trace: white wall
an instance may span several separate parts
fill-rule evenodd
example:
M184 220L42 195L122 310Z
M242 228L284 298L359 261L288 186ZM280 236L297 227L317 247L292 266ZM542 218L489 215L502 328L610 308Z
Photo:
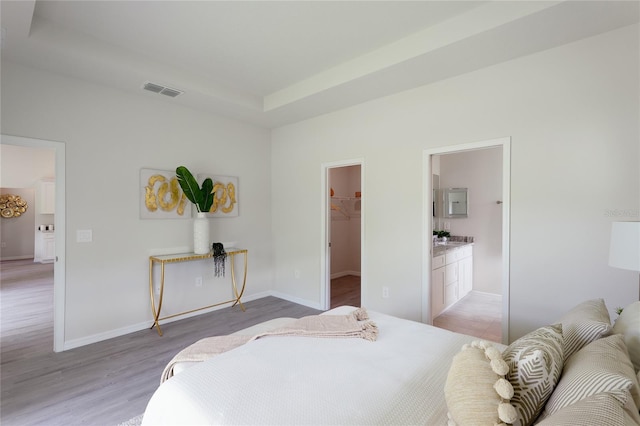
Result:
M489 148L448 154L440 156L440 188L463 187L468 188L469 200L469 214L467 218L441 218L440 223L449 222L451 235L468 236L474 236L473 257L474 261L473 270L474 275L473 284L473 290L496 294L502 294L502 206L495 202L502 199L502 148Z
M511 157L510 339L516 338L535 327L557 319L565 310L587 298L604 297L610 310L638 299L637 273L610 268L607 264L610 223L616 219L610 212L635 212L636 221L640 208L640 192L638 126L639 61L638 26L634 25L575 43L274 130L272 138L273 231L275 238L275 289L316 305L321 298L320 255L321 163L358 157L365 158L367 199L364 215L367 291L368 308L419 320L421 309L423 184L422 154L425 149L511 136ZM382 299L382 286L390 286L390 298ZM301 280L294 279L293 269L301 269ZM276 193L275 189L285 187L291 190ZM291 193L296 195L296 203L290 203Z
M174 170L177 165L186 165L195 173L209 173L239 177L238 196L240 217L210 220L213 241L237 241L239 245L249 250L249 277L246 292L247 300L268 291L273 285L271 241L269 135L267 130L174 105L170 99L146 93L133 97L118 91L2 61L2 133L12 135L64 142L66 150L66 291L65 342L72 345L122 333L150 325L151 317L148 290L148 257L153 251L190 248L192 244L192 225L190 220L141 220L139 210L140 168ZM203 299L216 282L206 279L210 264L184 268L179 278L184 289L184 305ZM93 229L93 243L76 243L76 230ZM195 275L205 275L205 285L198 290L194 284Z
M126 331L151 322L147 284L147 261L150 251L191 246L190 220L139 220L139 168L173 169L181 163L194 171L239 176L240 218L213 220L211 229L215 240L238 242L250 252L248 298L271 290L314 307L320 304L322 289L320 280L321 210L326 202L321 193L321 164L363 157L366 169L365 262L367 308L420 320L422 300L423 177L422 156L424 149L511 136L511 339L556 318L570 306L587 298L604 297L610 309L637 299L637 273L607 267L610 222L617 219L638 219L640 208L638 125L638 25L620 30L271 131L271 148L269 131L174 105L167 99L126 95L113 90L2 61L2 133L64 142L66 146L67 245L65 341L76 341ZM75 243L77 229L93 229L94 243ZM382 286L390 287L389 298L382 299ZM194 276L183 277L188 287Z

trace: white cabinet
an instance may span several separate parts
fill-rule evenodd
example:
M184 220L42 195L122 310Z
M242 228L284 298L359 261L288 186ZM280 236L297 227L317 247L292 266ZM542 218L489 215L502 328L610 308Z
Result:
M433 257L432 262L431 303L431 313L432 319L466 295L472 290L473 282L473 268L472 245L467 245L457 248L450 248L443 254Z
M54 262L55 258L55 234L52 232L48 232L36 231L36 238L34 258L34 262L47 263Z
M38 210L37 208L39 214L55 214L55 182L51 181L41 181L38 185L38 196L37 200L38 206Z
M444 265L445 259L445 255L433 257L432 268L433 266L432 275L431 309L433 318L445 308L445 269Z
M456 302L458 299L458 275L459 270L457 262L447 264L444 268L445 270L445 308Z
M459 250L461 255L458 264L458 271L459 299L460 299L467 295L473 289L473 267L472 246L465 246Z

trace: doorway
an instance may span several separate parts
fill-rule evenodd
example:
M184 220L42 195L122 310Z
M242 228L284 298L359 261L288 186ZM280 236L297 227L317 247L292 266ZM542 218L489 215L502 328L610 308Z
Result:
M54 150L56 186L55 191L55 213L54 217L55 245L53 288L53 351L58 352L64 351L65 285L65 274L66 230L65 225L66 221L65 214L65 147L64 143L52 141L5 135L1 135L0 144L33 148ZM11 159L3 157L2 162L11 161Z
M326 310L341 305L362 306L364 293L363 288L362 260L363 234L363 167L361 159L323 165L323 180L325 184L323 190L323 253L322 257L323 273L324 299L321 304Z
M509 196L510 166L510 138L499 139L424 151L425 184L425 232L423 291L423 321L434 325L455 324L455 331L478 336L482 338L504 342L508 342L509 282ZM441 254L443 246L434 247L432 237L433 231L448 231L453 239L472 243L472 265L473 284L472 291L465 297L469 289L460 292L460 298L450 297L451 291L447 292L447 303L433 312L432 295L438 295L438 283L443 280L437 275L439 263L432 266L434 252ZM447 192L446 188L465 188L465 193L468 186L469 216L458 218L442 213L442 194ZM485 323L481 324L477 312L486 313ZM455 266L446 264L447 268L457 274ZM445 286L448 290L450 281L447 276ZM455 242L448 250L456 250ZM468 276L468 272L460 273L460 277Z

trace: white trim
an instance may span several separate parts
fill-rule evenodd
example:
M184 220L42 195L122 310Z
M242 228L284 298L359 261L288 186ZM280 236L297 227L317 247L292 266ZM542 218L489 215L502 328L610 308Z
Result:
M53 341L54 345L53 349L56 353L65 350L65 309L66 287L66 246L65 177L65 144L61 142L6 135L1 135L0 143L4 144L36 148L53 149L55 153L55 178L56 182L55 195L55 206L54 225L56 230L55 235L55 254L57 260L54 264L54 304L53 309L54 313L53 324L54 332Z
M356 158L354 159L323 163L321 166L321 193L320 205L321 215L320 226L321 238L320 259L321 269L320 274L321 290L320 305L322 310L326 310L330 309L330 278L331 280L329 252L330 207L329 196L330 198L329 175L329 169L341 167L356 166L360 165L361 179L361 192L363 195L361 199L361 254L360 265L361 271L366 271L365 258L366 260L365 231L366 194L365 183L365 163L364 158ZM361 272L361 306L366 306L366 273Z
M510 191L511 169L511 137L501 138L423 150L423 159L423 241L422 308L422 322L431 324L431 272L432 240L431 236L432 224L432 163L430 158L434 155L445 154L496 147L502 147L502 280L502 343L509 343L509 325L510 255Z
M153 321L146 321L140 323L80 338L65 342L63 350L68 350L87 345L104 341L110 339L137 332L147 330L151 333L157 334L156 329L150 330L153 325ZM172 318L161 321L161 327L167 324L219 310L231 307L229 304L224 304ZM272 296L287 300L285 298L270 291L250 295L242 298L243 303L248 302L269 296ZM318 309L317 304L313 305L309 302L303 303L291 300L293 302Z
M281 293L277 291L269 291L267 295L275 297L294 303L318 310L326 310L323 305L316 302L311 301L292 296L288 294ZM266 296L261 296L264 297Z
M0 261L4 261L21 260L33 259L34 257L35 256L27 255L22 255L20 256L16 256L4 257L0 259ZM36 262L36 261L34 259L34 262ZM41 262L37 262L39 263Z

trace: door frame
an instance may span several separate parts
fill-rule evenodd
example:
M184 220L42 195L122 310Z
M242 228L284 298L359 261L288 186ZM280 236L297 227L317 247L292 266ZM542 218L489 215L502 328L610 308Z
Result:
M431 282L432 260L432 240L431 236L433 224L432 209L432 156L497 147L502 147L502 343L508 343L509 337L510 247L510 191L511 169L511 136L494 139L423 150L423 239L422 316L422 322L431 324Z
M55 150L55 206L54 225L56 230L55 235L54 287L53 326L53 352L60 352L64 350L65 336L64 331L65 327L66 269L66 244L65 185L65 144L61 142L23 137L2 134L0 142L2 144L34 148L51 149Z
M361 199L361 233L360 242L361 254L360 258L361 280L361 306L366 306L366 268L365 261L366 257L365 250L365 189L365 163L364 158L351 159L324 163L321 166L321 227L320 225L321 239L320 257L321 269L320 274L321 286L320 305L322 309L326 310L330 309L331 270L330 251L331 209L331 199L329 179L329 169L352 166L360 166L361 188L361 192L363 195Z

